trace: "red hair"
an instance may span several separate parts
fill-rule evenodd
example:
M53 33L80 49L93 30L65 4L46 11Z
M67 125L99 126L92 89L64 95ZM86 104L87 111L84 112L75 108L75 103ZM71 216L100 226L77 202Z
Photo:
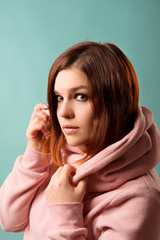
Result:
M87 148L87 157L80 162L82 162L87 160L109 145L119 140L130 131L133 127L137 113L139 97L139 88L136 74L132 65L126 56L118 47L113 44L107 43L102 44L94 42L83 42L73 46L60 55L53 64L50 70L48 81L48 102L52 126L50 139L44 141L43 149L43 153L50 150L54 163L60 166L62 163L60 152L64 139L64 137L59 124L56 113L57 103L54 96L54 85L57 74L62 70L74 67L84 72L87 76L91 90L91 97L94 113L96 123L96 127L93 132L90 142Z

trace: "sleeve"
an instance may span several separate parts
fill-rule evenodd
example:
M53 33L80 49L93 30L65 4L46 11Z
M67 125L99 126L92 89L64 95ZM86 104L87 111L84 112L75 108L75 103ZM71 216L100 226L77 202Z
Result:
M28 146L27 146L26 150L23 156L20 156L17 158L12 171L7 178L3 184L0 189L0 223L3 230L6 231L16 232L23 231L26 226L28 222L30 209L31 204L37 190L47 177L49 172L48 168L48 164L42 162L41 153L33 150Z
M83 203L81 203L77 202L78 203L53 204L50 204L49 207L50 212L52 221L51 219L50 225L48 229L47 237L50 239L59 240L59 239L64 240L68 239L69 240L83 240L87 239L87 230L84 226L83 217Z
M100 233L98 240L131 240L159 240L160 238L160 192L154 189L138 188L135 192L131 190L127 197L125 193L121 194L121 196L117 196L112 203L111 206L105 208L102 212L98 220L97 225Z

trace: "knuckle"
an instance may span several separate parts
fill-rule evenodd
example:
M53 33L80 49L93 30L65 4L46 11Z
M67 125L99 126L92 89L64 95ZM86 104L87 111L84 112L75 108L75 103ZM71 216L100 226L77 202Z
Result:
M64 168L68 171L74 170L73 169L73 167L71 165L67 164L65 164L63 168Z
M34 111L36 111L39 106L39 104L37 104L36 106L35 104Z
M39 123L35 123L33 127L35 128L33 129L40 129L38 130L42 129L42 125Z
M63 168L66 169L70 169L70 165L66 164L65 164Z
M47 123L48 117L44 112L43 118L47 125Z
M40 104L36 104L34 108L35 112L36 111L41 108L42 108L43 104L44 103L38 103Z

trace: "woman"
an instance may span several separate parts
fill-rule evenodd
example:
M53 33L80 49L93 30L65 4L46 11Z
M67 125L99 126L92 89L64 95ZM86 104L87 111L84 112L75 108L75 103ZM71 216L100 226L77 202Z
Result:
M0 197L0 220L2 228L6 231L24 231L24 240L78 239L101 240L160 240L160 232L159 228L160 222L160 183L158 175L154 168L158 163L160 158L160 134L153 120L152 112L146 108L138 105L139 92L137 79L134 69L129 61L119 48L112 44L103 44L92 42L83 42L72 47L59 56L52 66L50 71L48 83L48 105L40 104L36 106L27 130L28 144L25 153L16 160L13 170L8 177L1 188Z

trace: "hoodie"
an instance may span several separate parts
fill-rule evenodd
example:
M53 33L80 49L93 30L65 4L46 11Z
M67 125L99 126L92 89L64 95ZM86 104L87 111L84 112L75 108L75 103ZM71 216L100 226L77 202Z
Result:
M16 161L12 171L3 184L0 190L0 221L2 228L6 231L11 231L15 232L24 231L24 240L95 240L160 240L160 182L158 174L154 168L158 163L160 159L160 134L158 129L153 121L153 114L149 109L139 106L138 115L133 128L125 137L103 150L86 162L79 166L74 161L83 158L84 154L78 147L64 146L62 150L62 156L64 164L74 165L77 169L76 174L72 177L73 184L77 184L82 179L87 176L88 178L86 193L83 202L52 204L48 204L44 192L49 182L57 167L52 164L43 163L40 153L33 150L28 146L23 156L19 156Z

